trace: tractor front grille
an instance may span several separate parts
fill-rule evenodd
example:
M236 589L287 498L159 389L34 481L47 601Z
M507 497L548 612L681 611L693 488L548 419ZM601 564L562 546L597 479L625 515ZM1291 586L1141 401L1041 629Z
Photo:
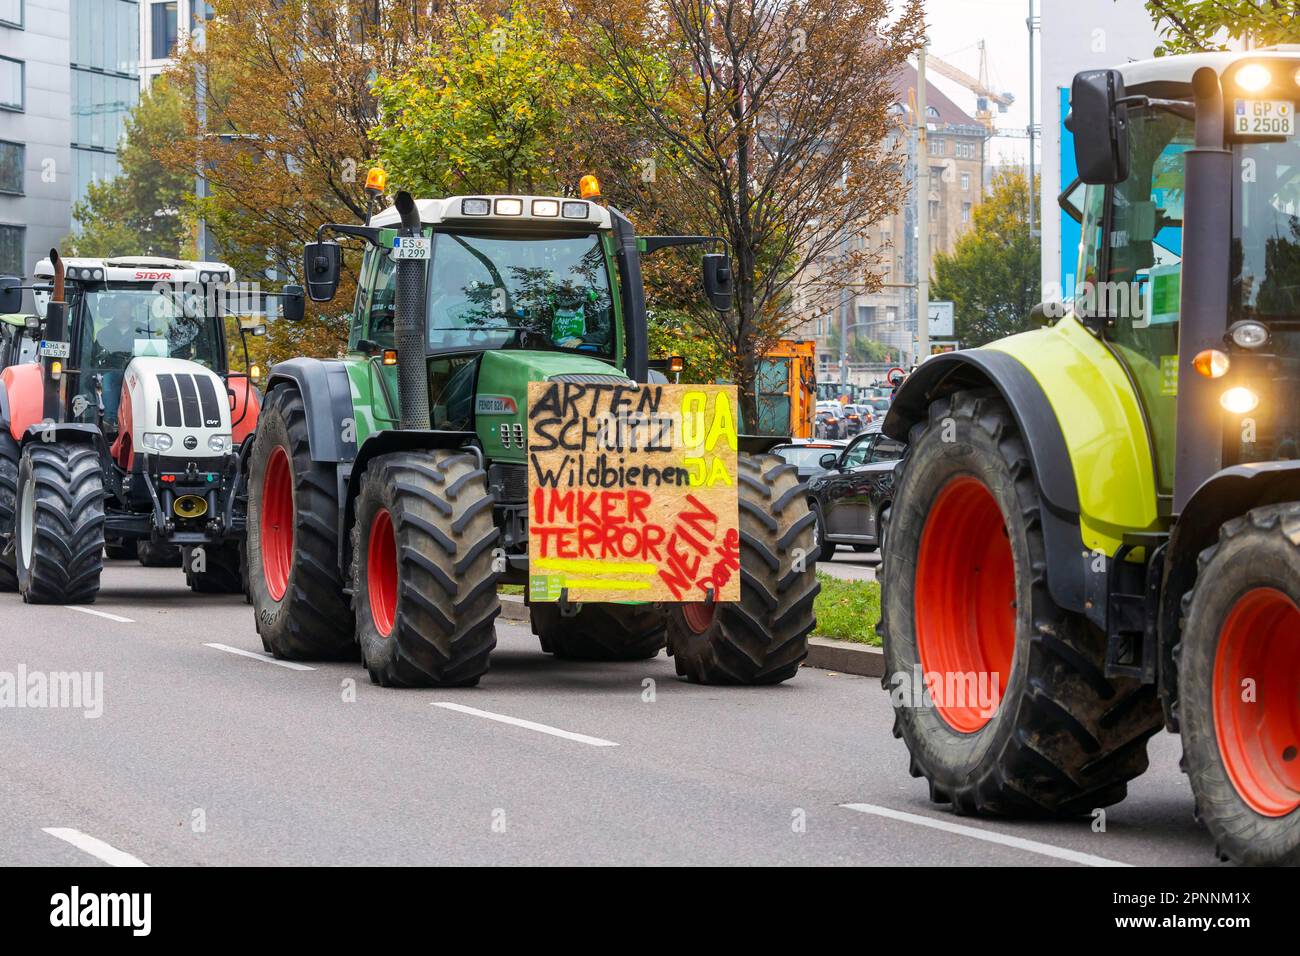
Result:
M525 464L509 463L493 463L489 469L489 481L490 489L495 495L498 503L524 502L527 497L527 473Z

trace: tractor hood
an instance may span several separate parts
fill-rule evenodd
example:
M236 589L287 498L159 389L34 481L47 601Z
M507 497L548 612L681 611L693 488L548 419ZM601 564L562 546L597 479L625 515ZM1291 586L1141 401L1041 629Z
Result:
M631 381L618 368L610 364L581 354L553 351L497 350L484 353L481 359L474 406L476 430L488 459L523 462L525 458L527 387L530 381L567 380L594 383L622 384Z

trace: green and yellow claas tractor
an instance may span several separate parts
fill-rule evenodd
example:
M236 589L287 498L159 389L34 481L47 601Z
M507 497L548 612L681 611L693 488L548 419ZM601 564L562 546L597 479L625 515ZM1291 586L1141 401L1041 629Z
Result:
M884 683L895 699L895 730L910 750L911 772L928 780L931 798L963 813L1020 816L1087 814L1125 798L1127 782L1147 769L1146 741L1162 726L1179 734L1199 820L1210 830L1221 857L1250 864L1300 863L1300 268L1300 150L1294 115L1300 96L1300 49L1170 56L1075 76L1069 118L1079 176L1061 200L1082 225L1077 288L1069 307L1037 310L1040 328L977 349L937 356L922 364L900 389L883 429L911 446L897 486L883 580Z
M326 224L305 250L306 291L316 301L330 301L339 285L342 248L328 233L366 243L345 358L297 358L277 364L270 373L249 468L250 587L258 629L267 651L282 658L357 658L358 651L373 681L386 686L473 686L487 669L500 607L498 584L528 582L527 396L530 381L628 385L647 382L647 328L640 258L664 247L718 242L706 236L637 236L625 215L598 202L588 182L583 197L475 196L414 200L406 193L364 225ZM545 651L570 659L635 660L653 658L666 644L680 675L700 683L768 684L786 680L798 670L813 623L815 532L793 467L762 452L777 440L739 438L738 480L741 598L740 602L531 604L531 624ZM731 307L730 259L716 252L703 255L704 288L714 308Z

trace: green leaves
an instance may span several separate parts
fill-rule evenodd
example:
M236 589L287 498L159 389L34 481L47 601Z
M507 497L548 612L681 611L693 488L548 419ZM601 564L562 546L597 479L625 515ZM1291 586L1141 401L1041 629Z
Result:
M1295 3L1280 3L1275 0L1218 0L1210 4L1202 0L1147 0L1146 8L1158 25L1164 46L1157 53L1181 53L1228 49L1227 40L1239 41L1248 37L1255 47L1300 41L1300 28L1296 22Z

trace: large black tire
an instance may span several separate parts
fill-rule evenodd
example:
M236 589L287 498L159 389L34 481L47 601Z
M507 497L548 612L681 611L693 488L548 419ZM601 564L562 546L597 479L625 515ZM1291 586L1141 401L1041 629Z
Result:
M655 658L666 645L666 622L664 612L652 604L583 604L576 615L567 618L561 615L558 605L537 603L530 605L530 616L533 633L538 637L543 651L562 659L597 661L638 661Z
M242 541L228 541L220 544L212 544L185 549L184 566L187 586L196 593L225 594L243 594L245 589L242 562ZM202 548L202 558L198 556Z
M808 508L806 485L799 482L796 468L775 455L738 455L740 527L740 563L741 601L712 605L669 604L667 640L677 673L693 683L756 685L777 684L794 676L807 653L807 637L816 625L814 602L820 586L816 578L815 516Z
M1184 751L1183 769L1188 773L1200 821L1208 827L1221 858L1252 865L1300 865L1300 642L1300 503L1260 507L1223 525L1218 544L1200 554L1197 583L1185 597L1183 632L1174 653L1178 663L1178 715Z
M14 542L16 507L16 495L20 454L19 446L6 429L0 429L0 592L15 592L18 588Z
M282 659L357 660L353 616L338 567L339 510L335 467L315 462L310 457L306 406L297 389L282 386L271 391L259 416L255 444L249 458L249 488L247 534L249 588L258 632L268 653ZM272 560L283 553L284 564L268 570L268 551ZM270 491L274 501L267 501L268 467L273 469Z
M1104 676L1105 638L1081 616L1061 609L1050 598L1041 522L1042 504L1027 451L1007 405L993 389L960 392L931 404L928 420L911 429L909 458L898 480L881 577L885 674L881 683L894 696L894 734L908 744L911 775L926 777L934 802L951 802L959 813L1025 816L1072 815L1112 804L1124 798L1127 782L1147 769L1146 741L1163 723L1153 686ZM932 700L915 695L921 673L939 673L947 690ZM977 689L956 679L960 674L987 681L984 700L960 700L957 691ZM932 658L922 667L922 642Z
M388 454L370 460L356 502L356 520L352 531L354 611L362 659L373 681L382 686L474 686L488 669L490 654L496 644L495 621L500 612L493 550L500 534L493 521L493 498L487 487L487 476L474 455L453 450Z
M182 567L183 557L179 546L163 542L156 542L146 539L139 539L136 545L136 556L140 564L145 567L172 568Z
M52 604L92 603L100 587L104 542L104 503L103 474L99 456L93 445L36 441L25 447L19 466L16 526L16 566L19 591L27 603Z

